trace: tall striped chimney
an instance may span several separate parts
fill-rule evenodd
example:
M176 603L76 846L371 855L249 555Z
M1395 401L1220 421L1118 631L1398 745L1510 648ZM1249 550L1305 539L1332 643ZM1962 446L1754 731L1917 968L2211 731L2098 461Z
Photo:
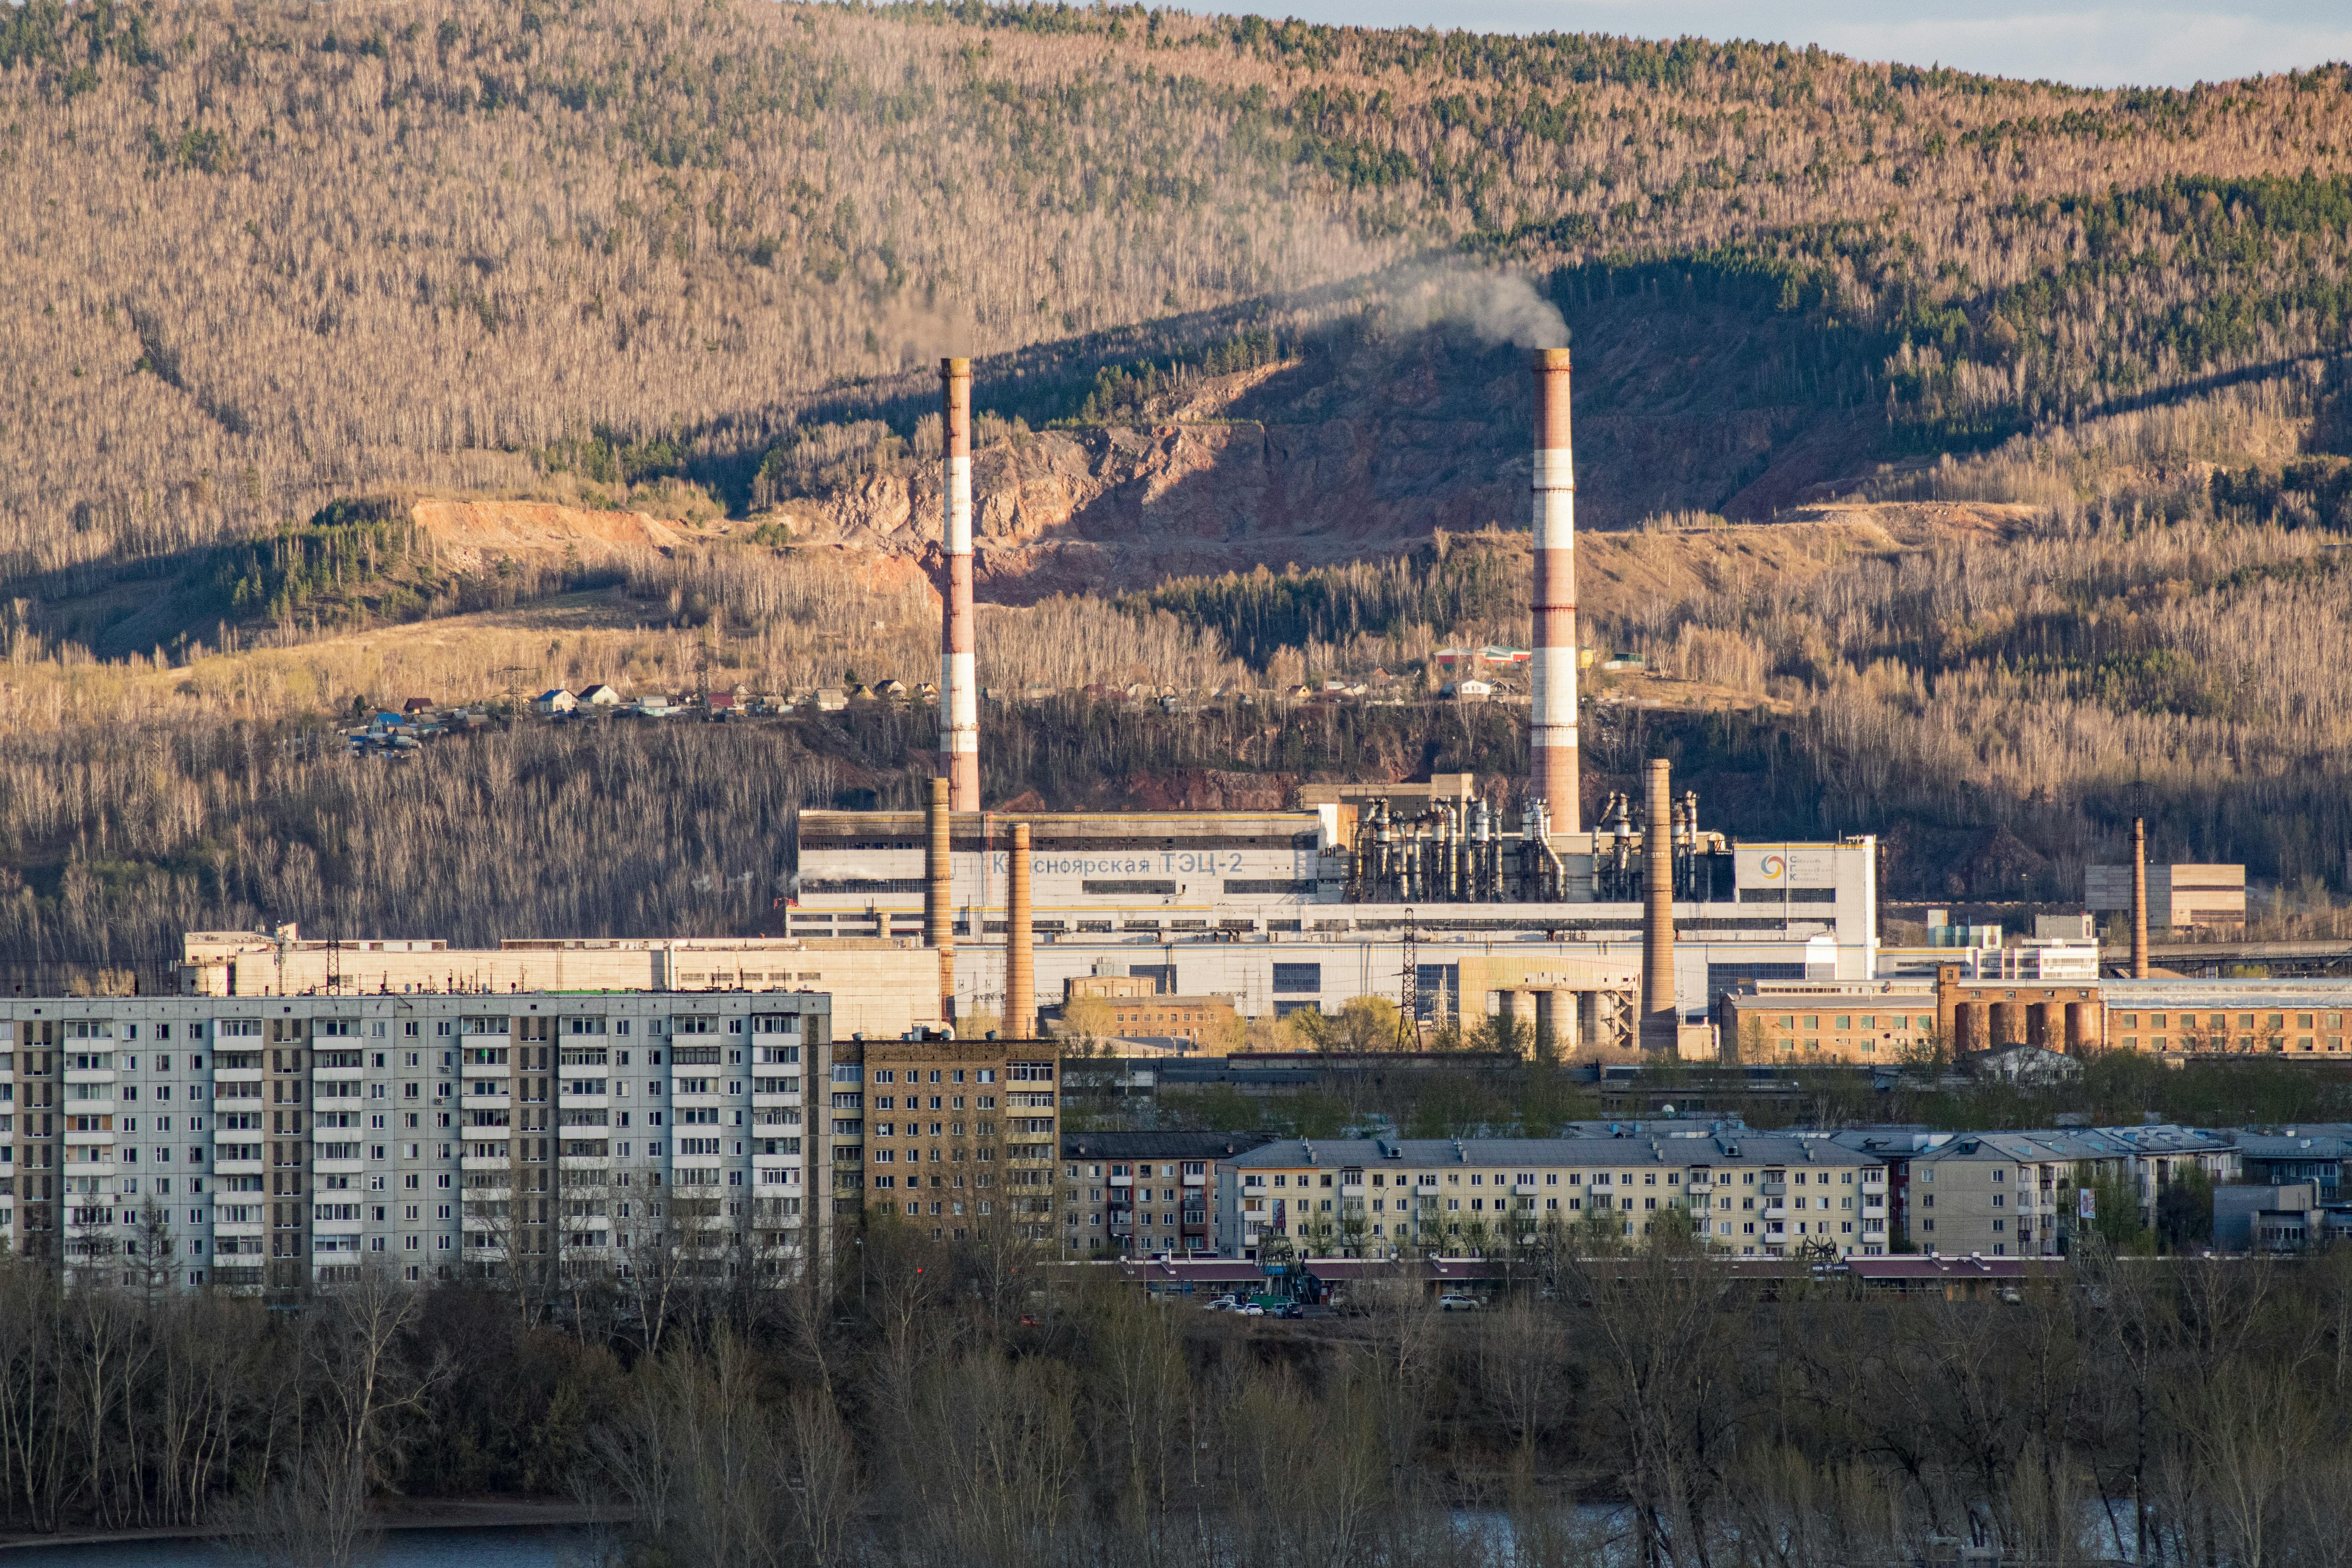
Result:
M943 550L948 575L943 605L942 670L939 704L940 745L939 772L949 783L950 810L972 812L980 808L976 671L974 655L970 360L948 357L940 363L943 392Z
M1538 350L1533 357L1536 402L1533 498L1534 560L1530 794L1546 801L1554 832L1577 832L1580 825L1578 744L1577 657L1573 512L1574 487L1570 429L1570 355L1566 349Z
M1679 1044L1679 1019L1675 980L1675 929L1673 916L1673 839L1669 763L1664 759L1652 759L1648 764L1647 807L1643 838L1644 875L1643 964L1640 1043L1645 1050L1676 1051Z

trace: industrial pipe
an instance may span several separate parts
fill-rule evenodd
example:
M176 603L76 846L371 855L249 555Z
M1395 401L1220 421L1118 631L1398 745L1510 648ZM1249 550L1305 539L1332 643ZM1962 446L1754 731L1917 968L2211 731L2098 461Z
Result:
M1576 833L1580 824L1578 745L1577 638L1573 512L1574 489L1570 419L1570 355L1566 349L1538 350L1533 358L1536 402L1533 477L1534 580L1531 665L1532 709L1529 795L1546 802L1554 831Z
M1037 1031L1031 906L1031 826L1024 821L1012 825L1006 942L1004 1037L1014 1041L1036 1038Z
M1644 832L1645 888L1643 1006L1640 1037L1643 1049L1673 1051L1678 1047L1679 1020L1674 972L1675 933L1673 920L1673 845L1669 763L1665 759L1653 759L1648 765L1647 812Z
M955 1016L954 952L951 907L950 782L942 776L929 780L924 910L926 945L938 952L941 1020L951 1025Z
M974 655L970 361L949 357L940 362L942 388L943 509L942 546L947 574L943 606L942 670L939 701L940 751L939 772L949 780L950 809L969 812L980 809L976 670Z

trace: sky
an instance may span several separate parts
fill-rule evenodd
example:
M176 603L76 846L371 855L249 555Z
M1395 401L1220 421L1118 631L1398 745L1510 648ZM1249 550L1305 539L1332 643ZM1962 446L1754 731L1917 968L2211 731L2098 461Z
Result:
M2148 5L2101 5L2057 0L2036 5L2014 0L1193 0L1185 9L1250 12L1333 24L1455 27L1484 31L1589 31L1651 37L1694 36L1811 44L1864 59L1951 67L2008 77L2053 79L2087 87L2190 84L2352 59L2352 0L2273 0L2260 5L2228 0L2181 0Z

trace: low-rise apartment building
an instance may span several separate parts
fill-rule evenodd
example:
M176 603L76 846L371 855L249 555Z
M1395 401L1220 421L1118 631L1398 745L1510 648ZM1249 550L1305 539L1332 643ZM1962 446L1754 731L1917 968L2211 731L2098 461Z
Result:
M1887 1250L1889 1232L1885 1161L1821 1135L1791 1136L1696 1128L1642 1136L1449 1140L1278 1141L1221 1162L1219 1237L1227 1255L1255 1259L1266 1247L1289 1247L1311 1255L1365 1256L1507 1249L1554 1234L1597 1226L1637 1245L1656 1237L1662 1226L1703 1237L1709 1249L1729 1256L1877 1256Z
M1059 1121L1057 1065L1052 1046L1032 1041L917 1039L854 1042L844 1045L832 1069L828 1109L835 1150L835 1189L839 1211L857 1203L942 1241L975 1240L1008 1233L1034 1241L1051 1241Z
M634 1260L686 1258L694 1272L792 1271L827 1245L807 1175L827 1166L825 1128L803 1122L809 1089L824 1084L833 1054L828 998L812 994L518 994L22 999L0 1003L0 1237L15 1251L98 1279L292 1290L348 1280L372 1263L410 1280L630 1268Z
M2352 1127L2334 1123L2288 1128L2273 1132L2242 1132L2230 1135L2238 1151L2246 1180L2258 1184L2277 1184L2308 1182L2315 1185L2322 1204L2334 1203L2349 1191L2342 1179L2346 1163L2352 1160Z
M2039 1130L2016 1132L1950 1132L1871 1129L1838 1133L1837 1141L1889 1166L1894 1229L1914 1251L1993 1257L2053 1257L2071 1255L2076 1235L2095 1224L2100 1193L2134 1206L2133 1223L2152 1227L2163 1189L2195 1167L2215 1184L2235 1179L2241 1168L2236 1149L2222 1138L2170 1124L2124 1128Z
M1220 1252L1220 1163L1274 1141L1275 1134L1178 1131L1064 1133L1062 1140L1062 1244L1066 1256L1215 1256Z

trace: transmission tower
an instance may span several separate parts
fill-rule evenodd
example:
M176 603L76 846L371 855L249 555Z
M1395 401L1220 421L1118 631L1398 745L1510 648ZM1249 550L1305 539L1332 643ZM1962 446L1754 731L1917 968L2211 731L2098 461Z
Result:
M1414 911L1409 908L1405 912L1405 921L1400 991L1401 996L1397 1042L1400 1049L1418 1049L1420 1043L1418 1026L1419 997L1417 937Z

